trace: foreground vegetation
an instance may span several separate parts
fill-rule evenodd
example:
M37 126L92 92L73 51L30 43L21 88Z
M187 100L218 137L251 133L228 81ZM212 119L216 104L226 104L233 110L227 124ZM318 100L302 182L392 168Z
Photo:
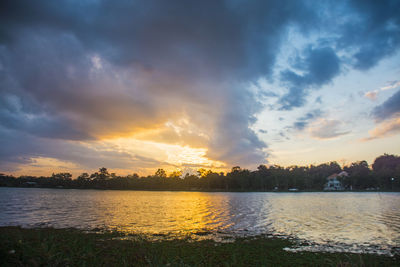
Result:
M231 243L217 243L211 240L195 241L189 239L152 241L138 236L129 236L132 238L118 238L124 236L119 233L88 233L73 229L24 229L17 227L0 227L0 266L7 266L257 266L268 265L293 266L400 266L399 258L366 254L298 252L293 254L282 249L292 245L291 241L272 238L239 239Z
M365 190L400 191L400 156L385 154L375 159L371 169L366 161L356 162L342 168L337 162L326 163L315 166L292 166L285 168L276 165L270 166L260 165L256 171L252 171L238 167L233 167L231 171L225 174L203 169L198 169L198 175L183 175L178 172L174 172L169 175L161 168L153 175L145 177L140 177L136 174L124 176L119 176L114 173L109 173L107 169L103 168L92 174L84 173L73 180L71 173L58 173L48 177L19 176L18 178L0 174L0 186L26 187L30 186L56 188L54 187L71 188L114 189L153 190L188 190L211 191L286 191L292 188L304 191L321 191L327 181L327 177L345 171L348 175L338 177L344 187L348 190Z

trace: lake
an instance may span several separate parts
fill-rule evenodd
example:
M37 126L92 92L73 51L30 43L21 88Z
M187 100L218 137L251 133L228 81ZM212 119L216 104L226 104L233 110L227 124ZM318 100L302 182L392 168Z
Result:
M26 227L54 227L58 228L73 227L83 229L92 229L96 228L157 236L168 236L179 237L190 236L200 238L212 238L223 241L239 236L270 235L292 238L309 243L300 250L365 252L387 254L400 249L400 193L352 192L323 193L318 192L304 193L233 193L130 191L21 188L0 188L0 226L18 225Z

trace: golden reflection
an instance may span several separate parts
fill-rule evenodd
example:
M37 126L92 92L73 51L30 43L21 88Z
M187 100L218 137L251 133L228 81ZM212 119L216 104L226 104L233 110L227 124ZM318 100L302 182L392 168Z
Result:
M223 226L220 218L226 215L217 212L228 212L226 204L221 197L209 193L195 192L164 192L161 194L158 192L142 192L123 191L121 192L107 192L107 194L102 195L98 202L103 203L108 207L103 218L105 224L111 227L125 232L153 234L166 234L173 233L181 235L191 234L215 229ZM149 205L154 197L157 199L157 206ZM106 204L110 201L112 202L118 199L119 203L115 203L111 206ZM114 195L119 195L116 199Z

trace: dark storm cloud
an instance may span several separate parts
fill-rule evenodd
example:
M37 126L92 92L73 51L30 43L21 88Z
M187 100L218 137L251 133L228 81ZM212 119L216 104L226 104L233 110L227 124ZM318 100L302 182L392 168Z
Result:
M280 75L283 82L289 89L288 93L286 94L280 99L281 109L288 110L298 107L303 106L309 89L318 88L327 83L331 82L334 77L340 73L340 60L332 48L329 47L315 48L310 47L303 53L304 57L298 56L294 61L293 67L305 74L298 74L291 70L282 71Z
M337 36L326 45L311 46L299 55L291 69L282 72L280 77L290 91L280 99L281 109L290 109L303 105L308 92L330 82L340 71L341 61L337 55L338 51L350 51L354 67L368 69L398 48L399 19L394 10L398 2L376 5L374 1L337 4L343 7L337 15L347 15L348 19L337 25L327 24L320 12L329 1L311 5L303 1L163 1L25 1L5 0L0 2L0 100L3 105L0 110L0 126L38 139L45 137L57 143L62 140L87 140L161 127L168 121L186 117L207 136L208 157L234 164L263 162L267 155L264 151L266 145L250 127L256 121L255 116L264 108L257 95L246 87L261 77L270 78L273 74L276 58L289 27L295 26L300 33L309 34L315 31L334 30ZM18 155L30 157L36 153L26 153L21 148ZM380 51L371 49L379 45ZM33 146L30 151L41 150ZM68 153L77 156L70 148ZM72 149L80 150L76 144Z
M3 126L8 128L25 132L41 137L56 138L71 140L87 140L91 139L90 135L85 132L81 132L77 129L65 127L67 125L72 124L72 122L68 120L63 120L63 118L59 117L54 118L47 115L42 116L22 114L20 113L12 113L7 110L0 109L0 120Z
M400 43L400 13L397 11L400 10L400 1L386 0L381 1L367 0L354 0L349 2L349 6L354 13L355 19L348 22L341 29L341 36L338 41L338 48L355 49L353 64L355 68L362 70L369 69L377 64L383 58L394 53L398 50Z
M239 77L265 75L271 71L279 45L282 32L287 23L296 22L302 27L306 27L314 17L312 12L296 1L254 1L250 3L243 1L200 1L183 3L179 1L148 1L142 2L116 1L82 1L78 4L72 1L61 1L56 4L52 1L44 1L39 4L31 1L3 1L4 22L2 30L4 36L14 36L19 34L14 31L28 26L32 28L40 27L56 29L72 33L90 49L101 50L102 54L120 64L128 64L137 63L149 68L163 68L167 67L173 71L185 71L185 74L208 74L233 76L232 72ZM195 69L197 73L189 73Z
M300 28L306 28L315 17L307 7L297 1L256 1L251 3L218 1L203 1L183 3L179 1L114 2L102 1L63 1L59 2L49 1L36 2L28 1L2 1L2 22L0 28L2 45L1 55L4 75L11 81L4 81L1 90L2 95L10 95L21 103L21 110L13 113L7 110L1 114L1 124L6 127L26 132L34 135L68 139L83 139L98 135L129 132L162 124L167 120L185 114L196 124L210 123L214 125L209 146L209 157L231 163L264 161L266 156L262 150L266 146L249 127L255 120L254 115L261 110L255 94L243 88L238 88L238 84L244 84L263 75L267 76L271 74L280 43L288 23L297 23ZM105 66L95 71L92 60L97 56L102 59ZM38 118L42 124L26 121L25 117Z
M374 108L373 112L372 113L373 117L378 121L382 121L393 117L400 114L400 90L397 91L397 92L380 105Z

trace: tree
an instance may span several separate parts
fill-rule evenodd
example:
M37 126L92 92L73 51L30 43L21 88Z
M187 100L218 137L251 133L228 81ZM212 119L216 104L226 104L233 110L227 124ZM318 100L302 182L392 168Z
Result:
M224 177L223 172L221 176L221 174L215 173L211 171L207 172L206 176L202 178L203 184L204 184L203 187L209 189L221 189L225 187L224 181Z
M127 175L126 179L127 178L132 179L138 179L139 177L140 176L136 173L132 173L134 174Z
M386 154L376 158L372 166L374 174L379 180L379 182L383 187L392 189L400 187L400 156Z
M105 179L109 177L110 175L108 172L107 168L103 167L99 169L100 174L99 174L101 179Z
M242 169L241 168L240 166L234 166L233 168L232 166L231 173L238 172Z
M163 178L166 178L167 176L165 170L161 169L159 169L155 172L155 176Z
M68 173L60 173L54 174L53 172L52 177L53 179L57 179L67 181L68 179L68 181L72 180L72 174Z
M391 174L395 172L396 168L400 165L400 156L391 155L387 154L385 154L375 159L374 163L372 165L373 171L378 173L380 172L387 171L391 172Z
M227 174L229 185L231 189L238 189L243 190L248 189L250 188L252 175L250 171L246 169L242 169L238 166L234 166L236 167L233 167L231 172Z
M183 179L185 187L188 189L198 189L199 183L200 178L198 176L194 175L190 175L187 173Z
M364 189L370 187L374 187L374 182L371 176L371 171L367 162L367 161L363 160L365 161L360 161L352 163L350 166L344 168L346 172L350 173L349 174L349 177L344 177L343 181L346 187L350 187L350 186L355 188Z
M207 176L209 174L213 172L211 170L207 170L203 168L201 168L197 170L199 177L203 178Z
M259 165L255 174L255 181L254 179L253 187L264 191L268 190L272 190L274 188L274 184L272 180L271 174L267 167L264 165Z
M110 173L109 175L107 168L103 167L99 169L99 172L97 172L91 175L90 177L94 179L95 180L103 181L110 177Z
M77 180L82 181L86 181L90 180L89 174L87 173L83 173L77 177Z
M180 178L182 176L182 172L180 171L174 171L168 176L171 178Z

